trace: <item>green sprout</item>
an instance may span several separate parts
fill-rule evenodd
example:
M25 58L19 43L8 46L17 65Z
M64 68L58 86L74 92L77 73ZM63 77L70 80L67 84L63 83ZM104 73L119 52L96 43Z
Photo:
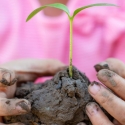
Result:
M81 7L76 9L73 13L73 15L70 15L69 9L64 4L58 3L53 3L55 4L50 4L42 6L38 8L31 12L29 16L27 17L26 22L28 21L39 12L44 9L44 8L49 7L57 8L64 11L68 16L68 17L70 24L70 42L69 57L69 75L72 79L72 74L73 76L72 71L72 54L73 40L73 20L76 15L81 11L87 8L88 8L96 6L117 6L117 5L106 3L101 3L93 4Z

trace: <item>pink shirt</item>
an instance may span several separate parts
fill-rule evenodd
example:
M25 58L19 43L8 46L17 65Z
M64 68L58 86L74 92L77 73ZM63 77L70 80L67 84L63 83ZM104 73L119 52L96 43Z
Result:
M33 19L26 23L25 21L30 12L40 6L36 0L0 0L0 64L12 60L22 58L36 58L43 59L50 58L57 59L63 62L68 65L69 57L69 23L67 15L63 13L63 14L57 17L48 17L44 15L42 11L36 15ZM86 73L86 74L91 80L95 80L95 71L93 67L96 63L104 60L109 57L115 57L120 59L125 62L125 0L70 0L67 6L72 14L73 10L84 5L101 2L113 3L121 6L120 8L114 7L95 7L87 9L79 13L75 18L73 26L73 63L77 68Z

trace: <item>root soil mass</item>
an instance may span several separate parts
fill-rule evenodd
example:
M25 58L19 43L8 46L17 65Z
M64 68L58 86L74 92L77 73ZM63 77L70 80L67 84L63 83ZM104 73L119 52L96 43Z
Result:
M17 88L16 95L17 98L24 98L30 101L32 107L31 112L27 113L29 114L14 116L10 116L4 117L5 124L6 123L24 122L27 125L75 125L80 122L83 121L88 125L92 125L91 124L85 112L85 107L87 103L93 101L93 99L89 94L87 89L90 82L86 75L81 73L77 69L73 67L73 77L69 78L68 68L57 73L51 80L47 80L45 83L36 85L35 84L30 82L26 84L22 84L22 86Z

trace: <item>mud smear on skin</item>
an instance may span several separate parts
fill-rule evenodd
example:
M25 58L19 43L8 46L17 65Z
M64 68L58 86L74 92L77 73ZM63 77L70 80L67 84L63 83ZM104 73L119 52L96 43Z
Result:
M83 74L73 67L73 77L69 79L68 67L64 70L57 73L52 79L47 81L43 84L35 85L32 83L24 84L20 87L18 88L16 93L16 97L20 98L24 98L30 101L30 102L32 106L31 112L25 115L15 116L4 117L5 124L6 123L24 122L27 125L75 125L83 120L87 125L91 125L91 123L87 116L85 112L85 107L87 103L93 101L93 98L89 95L88 90L88 86L90 83L89 79Z
M116 87L117 85L115 81L113 80L113 76L117 75L113 72L109 71L105 71L105 74L113 87Z
M15 105L18 105L24 110L28 112L30 111L30 110L27 104L23 101L20 102Z

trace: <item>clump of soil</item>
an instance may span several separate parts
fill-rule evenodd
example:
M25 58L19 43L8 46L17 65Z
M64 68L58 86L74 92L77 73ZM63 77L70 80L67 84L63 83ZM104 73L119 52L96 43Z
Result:
M57 73L52 79L47 81L43 84L35 85L32 83L23 84L22 86L18 88L16 93L16 97L20 98L24 98L30 101L32 107L31 112L25 115L15 116L4 117L5 123L23 122L27 125L75 125L80 122L83 121L88 125L92 125L91 124L85 112L85 107L88 102L93 101L92 97L89 94L87 88L90 83L89 79L75 68L73 68L73 77L69 78L68 68L66 68L66 69Z

